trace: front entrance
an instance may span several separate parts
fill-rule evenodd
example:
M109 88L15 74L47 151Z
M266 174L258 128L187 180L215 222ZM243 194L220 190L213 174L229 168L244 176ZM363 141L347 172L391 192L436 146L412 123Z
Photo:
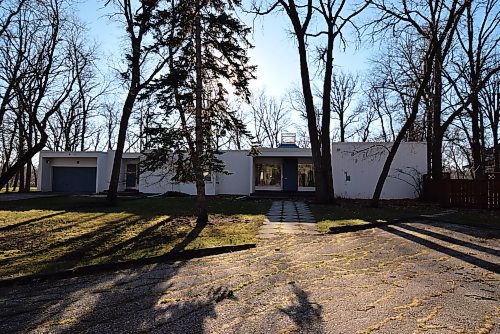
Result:
M283 191L298 191L297 179L298 181L298 158L283 158Z
M127 168L126 175L126 188L128 189L137 187L137 164L127 164L126 167Z

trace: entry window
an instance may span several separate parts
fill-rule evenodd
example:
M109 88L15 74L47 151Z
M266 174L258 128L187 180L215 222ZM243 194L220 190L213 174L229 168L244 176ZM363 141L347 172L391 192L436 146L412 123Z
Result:
M300 164L299 162L298 167L298 186L301 187L315 187L314 175L313 164Z
M275 164L256 164L256 175L255 186L264 186L281 187L281 165Z
M127 164L126 169L127 167L126 176L126 187L129 188L134 188L137 186L137 182L138 178L137 179L138 171L138 165L136 164Z

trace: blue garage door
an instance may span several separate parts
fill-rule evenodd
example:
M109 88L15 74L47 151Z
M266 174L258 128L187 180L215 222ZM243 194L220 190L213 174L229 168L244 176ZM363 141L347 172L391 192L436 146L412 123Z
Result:
M53 167L52 184L52 191L57 192L96 192L96 167Z

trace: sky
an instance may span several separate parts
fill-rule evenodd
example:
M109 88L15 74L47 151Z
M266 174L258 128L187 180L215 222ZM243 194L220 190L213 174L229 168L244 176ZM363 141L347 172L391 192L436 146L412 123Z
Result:
M257 66L257 78L251 85L251 89L264 89L267 95L278 97L285 95L289 88L300 85L300 71L297 51L292 36L287 32L290 26L288 19L282 14L272 14L263 18L254 19L254 15L241 13L240 18L249 26L253 26L252 41L254 47L250 52L251 63ZM78 5L78 13L76 13L89 29L91 39L95 40L105 58L121 58L120 43L124 35L123 30L118 23L110 20L107 16L110 8L103 8L104 0L85 0ZM335 60L336 66L351 72L361 71L367 68L367 61L369 54L367 50L350 48L345 54L336 49Z

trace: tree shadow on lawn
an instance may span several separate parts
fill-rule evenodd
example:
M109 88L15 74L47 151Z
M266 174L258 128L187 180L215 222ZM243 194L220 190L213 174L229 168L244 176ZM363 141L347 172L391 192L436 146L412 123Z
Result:
M186 215L190 216L194 214L196 206L196 200L193 196L188 197L120 198L114 204L110 204L105 198L101 198L80 196L63 196L61 197L39 198L22 200L11 202L0 202L0 210L15 211L44 210L64 210L67 212L100 212L104 213L121 212L144 216L148 216L165 214ZM270 206L272 200L264 199L240 199L216 196L207 198L207 202L209 213L214 214L223 214L230 215L239 214L243 215L250 214L265 214Z
M25 254L0 260L0 265L4 267L4 274L10 275L22 273L35 274L49 274L64 270L70 269L91 264L114 264L118 262L144 257L154 256L154 246L167 245L177 239L182 240L174 247L178 247L162 255L166 257L175 252L181 251L200 235L203 229L197 226L187 234L174 230L171 234L165 235L159 230L173 221L177 217L170 217L166 219L162 219L143 229L142 226L134 227L134 224L141 222L139 218L115 220L112 224L103 224L98 228L80 235L52 243L47 243L37 250L29 251ZM117 236L128 233L129 228L137 229L131 237L116 241ZM9 273L7 269L9 265L13 266ZM16 266L16 262L21 262L21 265Z
M16 255L0 260L0 266L6 267L20 261L28 261L27 266L31 268L38 265L41 267L33 273L46 272L56 269L67 269L81 261L90 253L110 242L115 236L139 220L138 219L125 221L127 218L121 220L115 221L111 224L103 224L99 227L75 236L66 238L60 241L55 240L52 242L48 241L49 235L54 235L54 231L50 231L38 233L35 231L27 231L21 236L11 235L7 234L1 237L2 247L8 250L8 248L20 248L25 252L17 256ZM40 239L38 244L33 247L32 239ZM78 223L98 218L94 216ZM14 269L22 270L22 266L16 268ZM72 226L67 226L68 230Z
M310 207L318 223L332 221L332 224L338 223L339 226L344 225L352 225L379 222L390 222L396 220L413 218L423 214L429 214L441 211L438 206L434 206L424 205L424 203L416 201L384 201L381 207L375 208L369 206L370 202L366 200L353 200L339 199L337 205L325 205L312 203Z
M159 330L171 333L183 332L188 333L203 333L204 320L209 317L216 318L215 305L225 299L236 299L232 291L222 287L206 290L206 296L196 296L184 301L177 301L164 305L161 298L164 293L173 287L175 283L169 282L184 266L188 261L180 261L170 265L150 265L120 272L115 272L101 276L91 275L78 278L35 283L33 286L23 285L10 288L0 288L1 301L0 308L0 332L29 331L48 331L61 330L66 333L83 332L138 332ZM182 250L180 245L187 244L188 239L195 238L200 229L194 229L174 248L178 251ZM197 277L191 275L192 285L197 284Z
M49 214L48 214L34 218L18 222L11 224L0 226L0 233L1 233L15 229L24 226L35 223L39 223L45 219L52 218L58 216L59 216L65 213L64 211L61 211Z
M455 245L466 247L481 251L496 256L499 252L494 249L477 245L450 237L442 235L438 233L422 229L406 224L398 224L397 228L389 226L379 227L383 230L419 244L423 246L445 254L473 265L495 273L500 273L500 266L497 261L496 263L485 260L473 255L444 246L432 241L415 235L408 232L417 232L421 234L431 236Z
M183 249L197 237L203 228L197 226L189 232L189 220L184 228L177 223L170 227L166 227L174 218L178 220L192 216L195 202L193 198L128 199L120 200L118 207L100 206L108 203L103 198L69 197L59 198L54 202L48 204L41 199L21 201L11 210L31 210L45 208L52 210L64 208L63 217L54 224L49 218L58 218L50 215L27 221L0 233L0 255L3 250L7 256L0 259L1 275L15 275L16 271L9 270L8 265L15 265L16 260L23 264L14 268L20 270L25 266L30 273L50 272L59 269L69 269L83 262L101 263L100 258L108 258L103 262L122 261L129 258L159 255L155 252L165 253L164 246L178 239L185 239L173 252ZM213 200L212 205L214 212L223 212L227 215L233 212L244 215L262 211L262 203L246 203L239 205L227 200ZM170 218L155 222L151 220L168 213ZM75 213L66 208L78 205L79 212ZM89 206L92 203L100 203L95 207ZM95 227L91 224L95 221Z

